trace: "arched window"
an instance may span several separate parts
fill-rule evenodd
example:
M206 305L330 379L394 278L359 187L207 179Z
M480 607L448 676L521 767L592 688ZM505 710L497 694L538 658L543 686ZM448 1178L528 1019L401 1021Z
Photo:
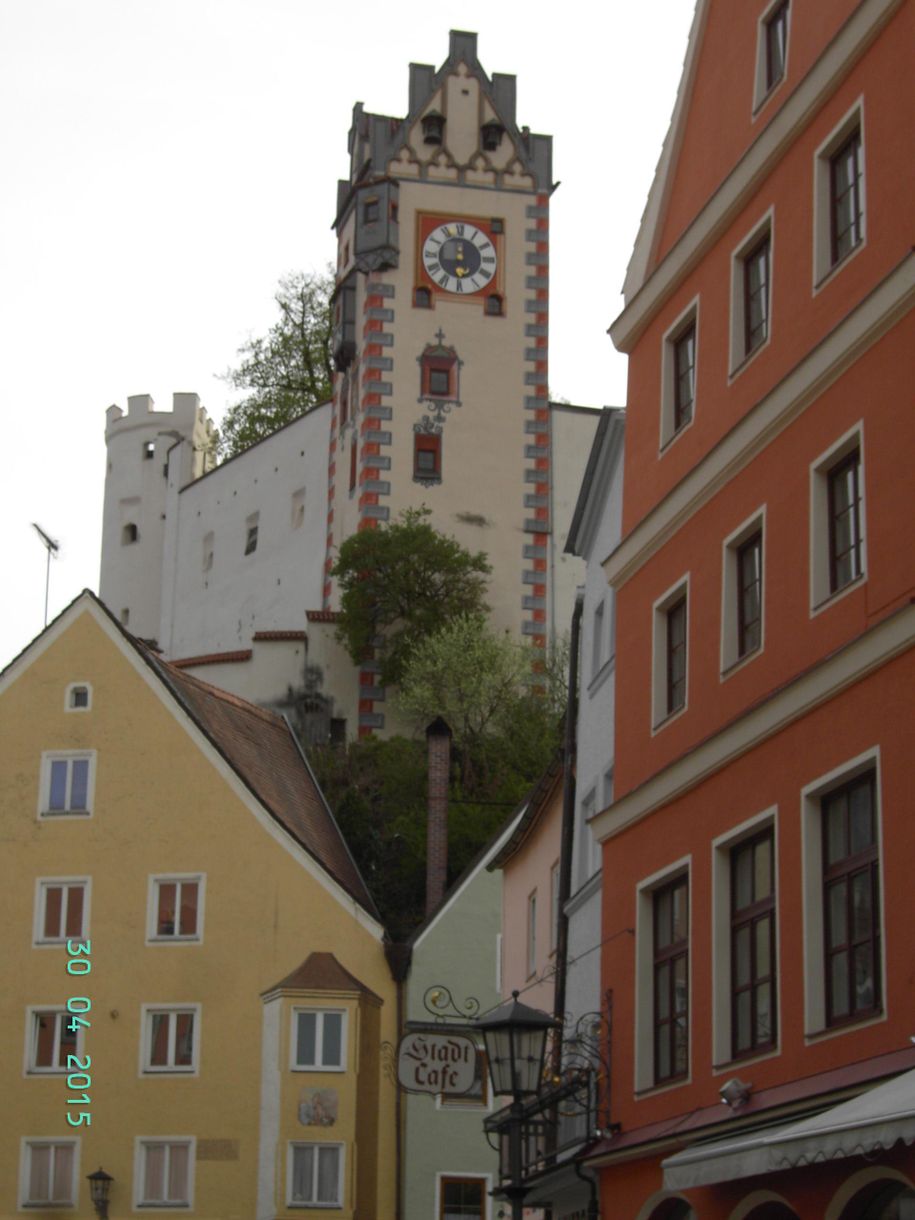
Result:
M503 312L503 300L501 295L493 293L486 296L485 311L488 316L502 316Z
M421 119L424 143L428 145L441 145L443 141L443 136L445 119L443 115L437 111L433 110L428 113Z
M906 1220L915 1215L915 1191L903 1182L882 1180L869 1185L857 1193L842 1212L841 1220Z
M128 545L139 541L139 532L136 523L126 523L122 529L122 545Z
M418 308L431 308L432 304L432 298L430 288L419 286L414 289L414 306Z

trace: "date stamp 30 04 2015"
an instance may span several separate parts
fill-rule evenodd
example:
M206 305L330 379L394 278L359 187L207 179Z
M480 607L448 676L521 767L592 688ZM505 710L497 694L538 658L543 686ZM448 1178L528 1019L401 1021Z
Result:
M79 1096L68 1096L67 1101L68 1109L66 1115L68 1124L72 1126L91 1125L91 1098L89 1092L92 1083L90 1074L91 1058L87 1053L81 1057L75 1054L67 1054L67 1081L68 1091L86 1090ZM91 941L68 940L66 945L68 956L66 968L69 975L88 975L91 970ZM76 1035L80 1029L91 1027L91 1022L87 1015L91 1008L91 1000L85 996L73 996L68 999L67 1007L70 1017L67 1028ZM70 1106L82 1106L86 1108L77 1111L71 1110Z

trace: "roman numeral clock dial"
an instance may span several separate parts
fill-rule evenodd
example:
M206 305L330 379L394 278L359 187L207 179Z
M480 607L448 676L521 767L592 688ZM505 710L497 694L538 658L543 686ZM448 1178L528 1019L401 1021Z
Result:
M496 275L497 259L495 246L487 234L471 223L452 221L437 226L426 237L422 247L422 258L424 269L437 288L450 293L467 295L479 292L488 286Z

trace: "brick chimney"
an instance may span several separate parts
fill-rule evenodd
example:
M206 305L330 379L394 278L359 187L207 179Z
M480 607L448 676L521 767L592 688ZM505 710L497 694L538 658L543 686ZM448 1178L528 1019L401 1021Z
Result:
M448 799L450 764L451 730L440 716L427 727L428 790L427 852L425 913L427 917L444 896L447 875Z

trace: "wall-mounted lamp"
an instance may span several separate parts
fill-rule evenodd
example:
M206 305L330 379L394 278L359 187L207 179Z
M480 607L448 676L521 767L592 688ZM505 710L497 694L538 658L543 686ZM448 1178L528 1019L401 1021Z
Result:
M719 1091L722 1103L728 1105L733 1111L746 1104L752 1092L753 1084L741 1081L739 1077L734 1077L725 1083Z
M90 1197L97 1216L102 1220L108 1220L108 1198L111 1185L114 1179L101 1168L86 1176L90 1184Z

